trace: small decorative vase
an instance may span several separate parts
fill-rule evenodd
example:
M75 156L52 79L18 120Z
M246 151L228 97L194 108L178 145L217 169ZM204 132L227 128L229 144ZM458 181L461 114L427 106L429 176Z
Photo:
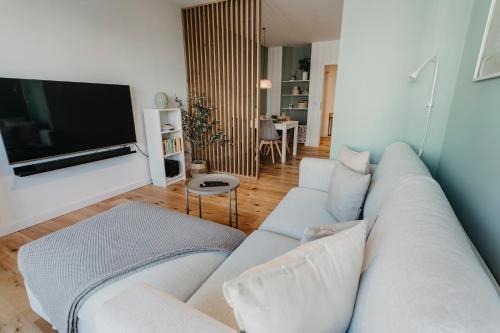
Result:
M302 72L302 79L303 81L307 81L308 79L308 73L309 72L306 71Z
M167 108L168 104L168 97L166 93L162 92L157 92L155 96L155 104L158 109L163 109Z
M190 173L192 177L196 177L198 175L202 174L206 174L208 171L207 165L206 161L192 161L191 164Z

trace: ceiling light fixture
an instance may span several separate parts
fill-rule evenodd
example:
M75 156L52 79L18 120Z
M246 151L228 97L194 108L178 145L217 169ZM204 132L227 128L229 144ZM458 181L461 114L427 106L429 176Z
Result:
M271 89L272 87L272 81L268 79L261 79L259 85L260 89ZM266 28L264 27L262 28L263 34L263 43L261 44L265 46L266 42L265 44L266 39L265 38Z

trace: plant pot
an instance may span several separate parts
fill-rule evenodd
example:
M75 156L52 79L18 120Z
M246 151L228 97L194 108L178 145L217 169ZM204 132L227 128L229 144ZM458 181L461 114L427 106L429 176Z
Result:
M191 164L190 173L192 177L195 177L200 174L205 174L208 172L207 163L208 162L201 160L197 160L199 161L192 161Z
M302 72L302 79L303 81L307 81L308 79L308 73L309 72L306 71Z

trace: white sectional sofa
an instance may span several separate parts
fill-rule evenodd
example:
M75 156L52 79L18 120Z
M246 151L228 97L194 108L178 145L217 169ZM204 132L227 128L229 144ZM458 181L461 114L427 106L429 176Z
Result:
M439 185L431 177L428 170L408 145L397 143L388 147L372 177L372 181L364 206L364 217L378 217L366 244L364 269L361 278L355 307L349 332L500 332L500 301L498 286L476 254ZM95 328L100 333L155 332L239 332L231 309L225 301L222 290L223 282L232 279L247 269L272 259L298 246L305 227L338 222L325 210L331 172L336 165L336 161L305 158L301 163L299 186L291 190L258 230L254 232L225 260L191 296L178 297L145 283L129 285L101 302L94 315Z

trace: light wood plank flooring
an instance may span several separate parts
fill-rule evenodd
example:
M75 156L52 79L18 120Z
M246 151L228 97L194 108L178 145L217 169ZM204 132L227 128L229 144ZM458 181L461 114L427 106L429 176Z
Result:
M45 235L78 222L83 219L109 209L119 204L132 200L149 202L167 208L183 211L185 206L184 189L182 184L178 184L165 189L149 185L50 220L16 233L0 238L0 333L28 332L32 333L49 332L54 332L50 325L30 310L22 278L17 267L17 252L20 246ZM247 233L257 228L291 188L298 184L298 169L300 161L304 156L323 158L329 157L330 138L322 138L320 148L304 147L300 144L298 155L294 158L289 158L286 164L277 163L272 165L270 158L263 159L261 163L261 174L259 179L242 178L239 191L239 215L240 229ZM224 224L228 223L227 202L227 196L203 198L203 218ZM190 207L195 215L198 210L197 198L192 196L190 202Z

